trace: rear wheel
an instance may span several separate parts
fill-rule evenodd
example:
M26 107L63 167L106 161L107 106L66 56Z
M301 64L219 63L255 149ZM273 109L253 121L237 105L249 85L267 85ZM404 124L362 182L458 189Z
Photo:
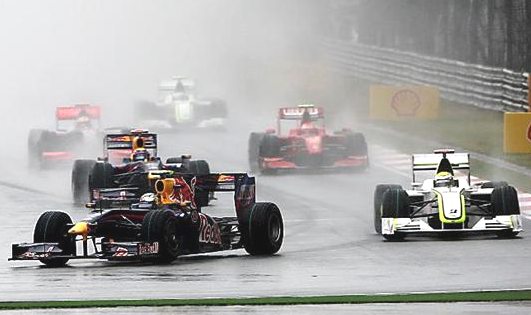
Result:
M35 226L33 239L34 243L58 243L60 248L66 256L75 254L75 238L69 235L68 234L68 224L73 223L69 215L63 212L57 211L47 211L40 216ZM63 266L68 262L69 258L43 258L39 260L48 267L59 267Z
M176 224L176 220L174 212L170 210L154 210L147 213L144 218L142 224L142 229L141 233L142 241L151 243L158 242L159 246L159 252L158 256L155 260L160 263L169 263L177 258L179 254L181 243L180 238L177 234Z
M259 171L259 153L260 144L265 134L261 133L254 133L254 132L250 134L250 135L248 143L248 155L249 165L251 172L255 172L255 173Z
M90 173L89 180L89 187L91 199L93 197L92 194L93 189L97 189L112 188L114 187L113 177L114 173L114 168L110 163L106 162L97 162L93 167Z
M278 252L281 247L283 241L284 231L283 220L279 209L274 203L260 202L255 204L249 209L243 211L239 218L241 231L244 243L245 250L252 255L272 255Z
M72 193L74 204L81 204L86 201L89 197L89 179L90 173L96 162L92 160L76 160L74 163L71 176Z
M28 138L28 164L30 168L39 168L40 166L42 150L41 144L41 140L44 130L36 129L31 129Z
M410 218L409 197L406 191L400 188L396 189L392 188L384 192L383 196L382 205L382 218ZM383 235L385 239L390 240L401 240L404 238L404 234L396 233L391 235Z
M189 161L188 168L191 173L195 175L206 175L210 174L210 170L209 165L205 160L197 160L193 161ZM210 196L209 191L200 190L196 188L194 192L195 200L196 205L200 208L208 205L210 200Z
M491 205L493 214L496 216L505 215L503 216L512 215L520 215L520 210L517 192L515 188L511 186L507 185L505 186L499 186L493 189L491 196ZM520 232L515 232L511 230L505 230L497 233L499 237L508 238L514 237Z
M278 157L280 154L280 142L279 138L274 135L269 134L265 134L267 135L264 135L261 142L260 141L259 150L259 156L262 157Z
M398 185L384 184L380 184L376 186L374 194L374 228L377 233L381 235L381 227L382 209L382 205L383 197L384 193L390 189L402 189L402 186Z
M368 155L368 149L366 141L364 135L361 133L351 133L347 135L347 150L349 155L361 156L365 156Z

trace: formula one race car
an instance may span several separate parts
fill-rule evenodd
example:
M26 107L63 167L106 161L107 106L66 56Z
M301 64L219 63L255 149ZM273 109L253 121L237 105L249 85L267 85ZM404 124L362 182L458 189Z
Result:
M138 117L140 117L139 124L146 127L160 132L173 129L214 129L218 130L224 128L227 115L227 108L226 104L223 100L211 98L200 98L195 95L195 82L189 78L175 77L169 81L163 81L159 86L159 99L157 103L147 102L138 104L137 111Z
M277 122L277 133L270 129L265 133L251 133L249 140L248 153L250 167L253 172L271 173L278 170L330 168L341 169L360 169L367 168L369 164L367 145L363 134L344 129L333 134L328 134L324 126L324 112L323 108L310 105L300 105L296 107L279 108ZM281 132L282 122L290 122L298 124L285 135Z
M87 218L74 224L68 214L58 211L48 211L43 213L37 221L34 232L33 243L13 244L11 260L39 260L46 265L52 267L64 266L70 259L83 259L96 258L117 261L138 260L168 263L182 255L244 248L250 255L272 255L279 251L283 241L284 228L280 209L272 202L255 202L255 180L244 173L214 174L197 176L179 175L160 178L155 185L157 194L149 193L142 197L140 203L132 205L128 208L98 209L100 202L114 200L101 198L91 205L94 209ZM204 214L195 206L192 185L199 186L208 191L234 191L235 217L214 217ZM78 244L80 245L82 254L78 254ZM105 190L101 190L100 195L105 195ZM120 197L113 201L120 202Z
M44 167L53 166L67 162L71 162L77 157L95 152L99 147L98 138L100 134L99 130L100 126L100 107L88 105L74 105L74 106L56 107L56 130L31 129L29 134L28 143L29 163L30 167Z
M469 155L465 153L455 153L452 149L434 150L434 154L416 154L412 156L413 166L413 188L405 191L400 185L377 185L374 196L374 223L376 232L381 233L387 240L400 240L407 235L436 233L449 235L463 233L494 233L501 237L513 237L522 231L522 227L518 197L516 189L505 182L479 182L471 185ZM420 182L418 177L427 171L436 171L435 176Z
M183 155L179 157L172 157L167 159L166 163L162 163L157 151L157 135L144 130L133 130L129 133L107 134L104 138L104 156L97 161L91 160L75 160L72 172L72 190L74 202L79 204L93 198L94 189L111 188L129 188L134 187L138 188L136 196L138 200L142 194L153 191L154 178L161 173L187 173L195 175L205 175L210 173L209 164L203 160L191 160L191 155ZM200 207L208 205L211 195L207 192L197 190L195 194L197 203Z

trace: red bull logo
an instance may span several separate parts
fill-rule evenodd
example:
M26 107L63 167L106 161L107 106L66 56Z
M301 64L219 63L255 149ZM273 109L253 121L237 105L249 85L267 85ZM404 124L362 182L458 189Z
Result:
M207 216L201 213L199 215L200 222L200 226L199 231L200 231L199 240L200 242L214 244L221 244L221 234L220 229L218 224L214 222L211 224Z
M420 97L414 91L407 89L398 91L394 94L391 100L391 106L398 116L414 117L421 106Z

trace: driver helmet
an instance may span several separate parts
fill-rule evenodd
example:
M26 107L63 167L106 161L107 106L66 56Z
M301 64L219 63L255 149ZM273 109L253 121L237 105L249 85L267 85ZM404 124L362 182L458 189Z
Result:
M434 184L435 187L452 187L454 183L454 180L452 174L448 172L444 172L444 171L436 174Z
M148 151L142 148L140 149L136 149L131 155L131 161L139 161L146 162L150 160L150 155Z
M75 125L76 129L85 130L85 129L89 129L92 127L90 118L86 115L80 115L77 119Z

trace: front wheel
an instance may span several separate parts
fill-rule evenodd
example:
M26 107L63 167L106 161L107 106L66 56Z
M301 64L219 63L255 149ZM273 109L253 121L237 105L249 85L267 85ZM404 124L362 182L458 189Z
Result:
M284 231L283 220L279 209L274 203L264 202L260 202L254 204L251 208L243 212L240 219L240 227L243 237L245 250L252 255L272 255L276 253L280 250L283 241Z
M161 263L169 263L176 259L179 253L181 243L180 238L177 234L176 225L176 220L174 212L170 210L154 210L147 213L144 218L142 224L141 236L143 241L150 243L158 242L159 246L159 251L158 256L154 261Z
M391 189L402 189L402 186L398 185L384 184L377 184L374 194L374 228L377 234L381 234L382 214L382 206L383 196L385 192Z
M72 236L68 235L68 224L73 223L69 215L63 212L57 211L47 211L40 216L35 226L33 239L34 243L58 243L60 248L66 256L75 254L75 240ZM59 267L63 266L68 262L69 258L43 258L39 260L48 267Z

